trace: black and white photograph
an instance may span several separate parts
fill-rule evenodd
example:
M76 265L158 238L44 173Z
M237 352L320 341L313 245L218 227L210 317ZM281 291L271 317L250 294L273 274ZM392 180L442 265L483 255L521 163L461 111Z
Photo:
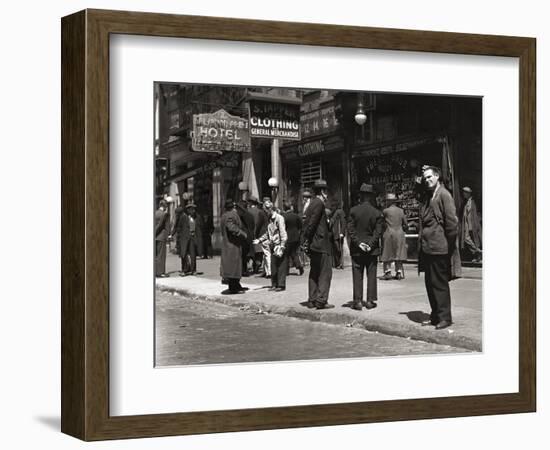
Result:
M483 195L482 162L482 96L355 91L318 88L218 85L172 81L154 83L154 144L151 149L155 178L151 214L154 221L155 313L155 367L467 353L482 352Z

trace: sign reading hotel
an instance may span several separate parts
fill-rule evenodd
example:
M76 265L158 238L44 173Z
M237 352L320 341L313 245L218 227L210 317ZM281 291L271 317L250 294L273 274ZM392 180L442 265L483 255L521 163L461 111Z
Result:
M192 150L199 152L217 152L217 153L230 151L237 152L251 152L250 139L249 124L246 119L231 115L222 109L214 113L197 114L193 115L193 123Z
M250 128L250 136L258 138L277 138L289 140L300 140L300 106L297 104L291 104L257 100L250 100L249 104L250 110L249 118Z

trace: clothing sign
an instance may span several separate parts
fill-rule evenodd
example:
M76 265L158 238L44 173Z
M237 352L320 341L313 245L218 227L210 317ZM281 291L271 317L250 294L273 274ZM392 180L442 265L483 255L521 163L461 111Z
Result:
M250 100L250 113L249 117L250 129L250 136L260 138L277 138L289 140L300 140L300 106L297 104L291 104L257 100Z
M193 125L192 150L199 152L251 152L250 139L249 124L246 119L232 115L221 109L214 113L198 114L193 114Z

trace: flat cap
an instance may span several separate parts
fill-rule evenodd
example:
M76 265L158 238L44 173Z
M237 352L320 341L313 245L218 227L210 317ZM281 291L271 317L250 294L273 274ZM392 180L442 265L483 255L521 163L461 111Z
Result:
M314 188L327 188L327 182L325 180L321 179L314 181Z
M364 183L360 186L360 190L358 190L362 193L374 193L374 190L373 185L372 185Z

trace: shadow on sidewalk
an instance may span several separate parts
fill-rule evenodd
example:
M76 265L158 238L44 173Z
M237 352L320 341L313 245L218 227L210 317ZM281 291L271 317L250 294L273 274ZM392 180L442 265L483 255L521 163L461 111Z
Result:
M401 312L398 314L405 315L406 315L409 320L413 322L421 324L423 322L430 319L430 314L420 311L416 310L418 311Z

